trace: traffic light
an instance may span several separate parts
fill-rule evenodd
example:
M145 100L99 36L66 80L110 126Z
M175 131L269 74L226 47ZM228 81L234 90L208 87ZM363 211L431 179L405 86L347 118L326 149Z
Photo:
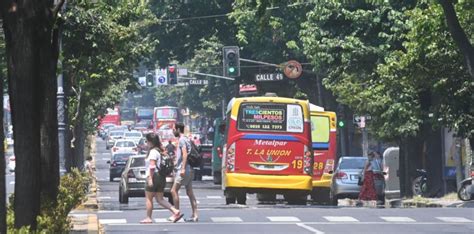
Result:
M345 126L345 121L343 120L338 120L338 127L340 128L344 128Z
M170 64L168 67L167 75L168 79L168 83L171 85L176 85L178 81L178 79L177 75L178 69L176 64Z
M226 46L224 47L223 48L223 58L224 76L231 77L236 77L240 76L240 63L239 59L240 59L239 51L239 47L235 46Z
M151 73L147 73L146 76L146 87L154 87L155 85L155 78L153 74Z

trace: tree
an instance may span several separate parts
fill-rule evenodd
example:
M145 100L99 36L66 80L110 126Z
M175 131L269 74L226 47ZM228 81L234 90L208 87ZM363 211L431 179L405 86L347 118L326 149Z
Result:
M6 223L6 184L5 173L0 173L0 233L6 233L7 228ZM5 52L5 44L4 35L2 32L0 35L0 92L1 90L0 99L0 103L4 104L3 103L3 93L4 89L5 77L6 72L3 71L6 69ZM2 108L0 111L0 118L3 127L3 123L4 109ZM0 150L0 158L4 158L5 154L3 146ZM5 160L0 160L0 168L6 168ZM4 142L4 134L3 136L4 131L0 131L0 142Z
M71 143L74 149L71 163L73 167L82 167L84 145L87 134L93 132L97 125L97 117L105 114L107 107L111 107L118 103L127 90L134 90L139 87L133 77L133 71L141 61L149 57L158 42L147 34L149 26L156 24L156 19L150 12L148 3L139 0L129 1L115 1L109 0L96 3L90 3L83 1L69 1L65 19L64 42L64 69L66 88L64 92L68 92L70 117L73 135Z
M55 164L58 160L57 147L56 129L50 129L54 124L56 116L56 88L57 38L55 26L57 14L64 1L60 1L56 6L51 0L45 1L27 2L1 1L0 8L5 37L10 98L12 111L12 120L14 127L15 148L16 158L18 163L15 187L16 194L15 199L15 226L19 227L29 225L33 231L36 227L36 220L40 207L41 192L43 191L47 198L54 199L57 193L57 186L59 182L59 171L58 166L54 170ZM45 186L43 178L51 179L49 186Z

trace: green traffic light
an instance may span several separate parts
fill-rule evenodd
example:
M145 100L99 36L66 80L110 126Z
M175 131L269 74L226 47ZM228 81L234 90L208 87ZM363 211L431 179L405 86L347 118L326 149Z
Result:
M338 125L340 128L344 127L345 124L344 121L338 121Z
M235 68L233 67L229 67L229 70L228 68L229 73L234 73L235 72Z

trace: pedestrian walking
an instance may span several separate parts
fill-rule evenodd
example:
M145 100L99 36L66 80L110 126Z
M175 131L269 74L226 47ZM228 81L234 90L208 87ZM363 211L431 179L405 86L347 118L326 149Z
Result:
M359 195L359 204L361 204L360 200L361 201L377 201L377 192L375 184L375 180L383 180L382 168L381 163L381 158L374 152L370 152L368 155L368 159L366 162L362 173L363 183Z
M140 223L147 224L153 222L152 218L153 204L153 197L162 207L171 211L172 213L171 221L176 222L180 220L184 215L178 209L174 207L163 198L164 194L164 189L166 182L166 178L158 173L160 163L162 159L161 155L163 152L163 148L158 136L153 133L146 134L146 138L149 149L145 160L146 164L146 183L145 187L146 213L146 218L140 221Z
M166 146L166 150L168 154L169 155L174 157L176 149L176 146L171 143L173 142L169 141L168 140L168 145Z
M188 154L191 150L191 146L190 139L187 139L184 135L184 130L185 126L181 123L176 123L175 128L174 135L179 139L178 144L176 161L175 166L175 176L174 183L171 190L175 207L179 210L179 204L180 204L178 192L182 185L186 188L186 193L190 201L192 209L192 216L184 221L191 222L198 222L197 206L197 202L195 196L193 192L192 185L193 172L190 166L187 161Z
M85 188L87 193L89 192L92 185L95 184L95 177L93 173L92 162L93 158L90 156L89 155L86 159L86 160L84 163L84 168L83 170L87 173L88 177L88 182L86 188Z

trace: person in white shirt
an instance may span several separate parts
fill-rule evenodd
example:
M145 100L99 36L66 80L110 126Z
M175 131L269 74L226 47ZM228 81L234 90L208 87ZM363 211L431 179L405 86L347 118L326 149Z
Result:
M172 221L175 222L179 221L183 217L182 213L163 198L164 194L164 188L166 184L166 177L159 174L158 172L159 166L161 162L161 154L163 153L162 146L160 141L159 136L153 133L146 134L146 138L149 149L147 156L145 160L146 164L146 183L145 187L146 207L146 218L139 222L146 224L153 222L152 218L153 204L153 197L163 207L171 211L173 215Z

